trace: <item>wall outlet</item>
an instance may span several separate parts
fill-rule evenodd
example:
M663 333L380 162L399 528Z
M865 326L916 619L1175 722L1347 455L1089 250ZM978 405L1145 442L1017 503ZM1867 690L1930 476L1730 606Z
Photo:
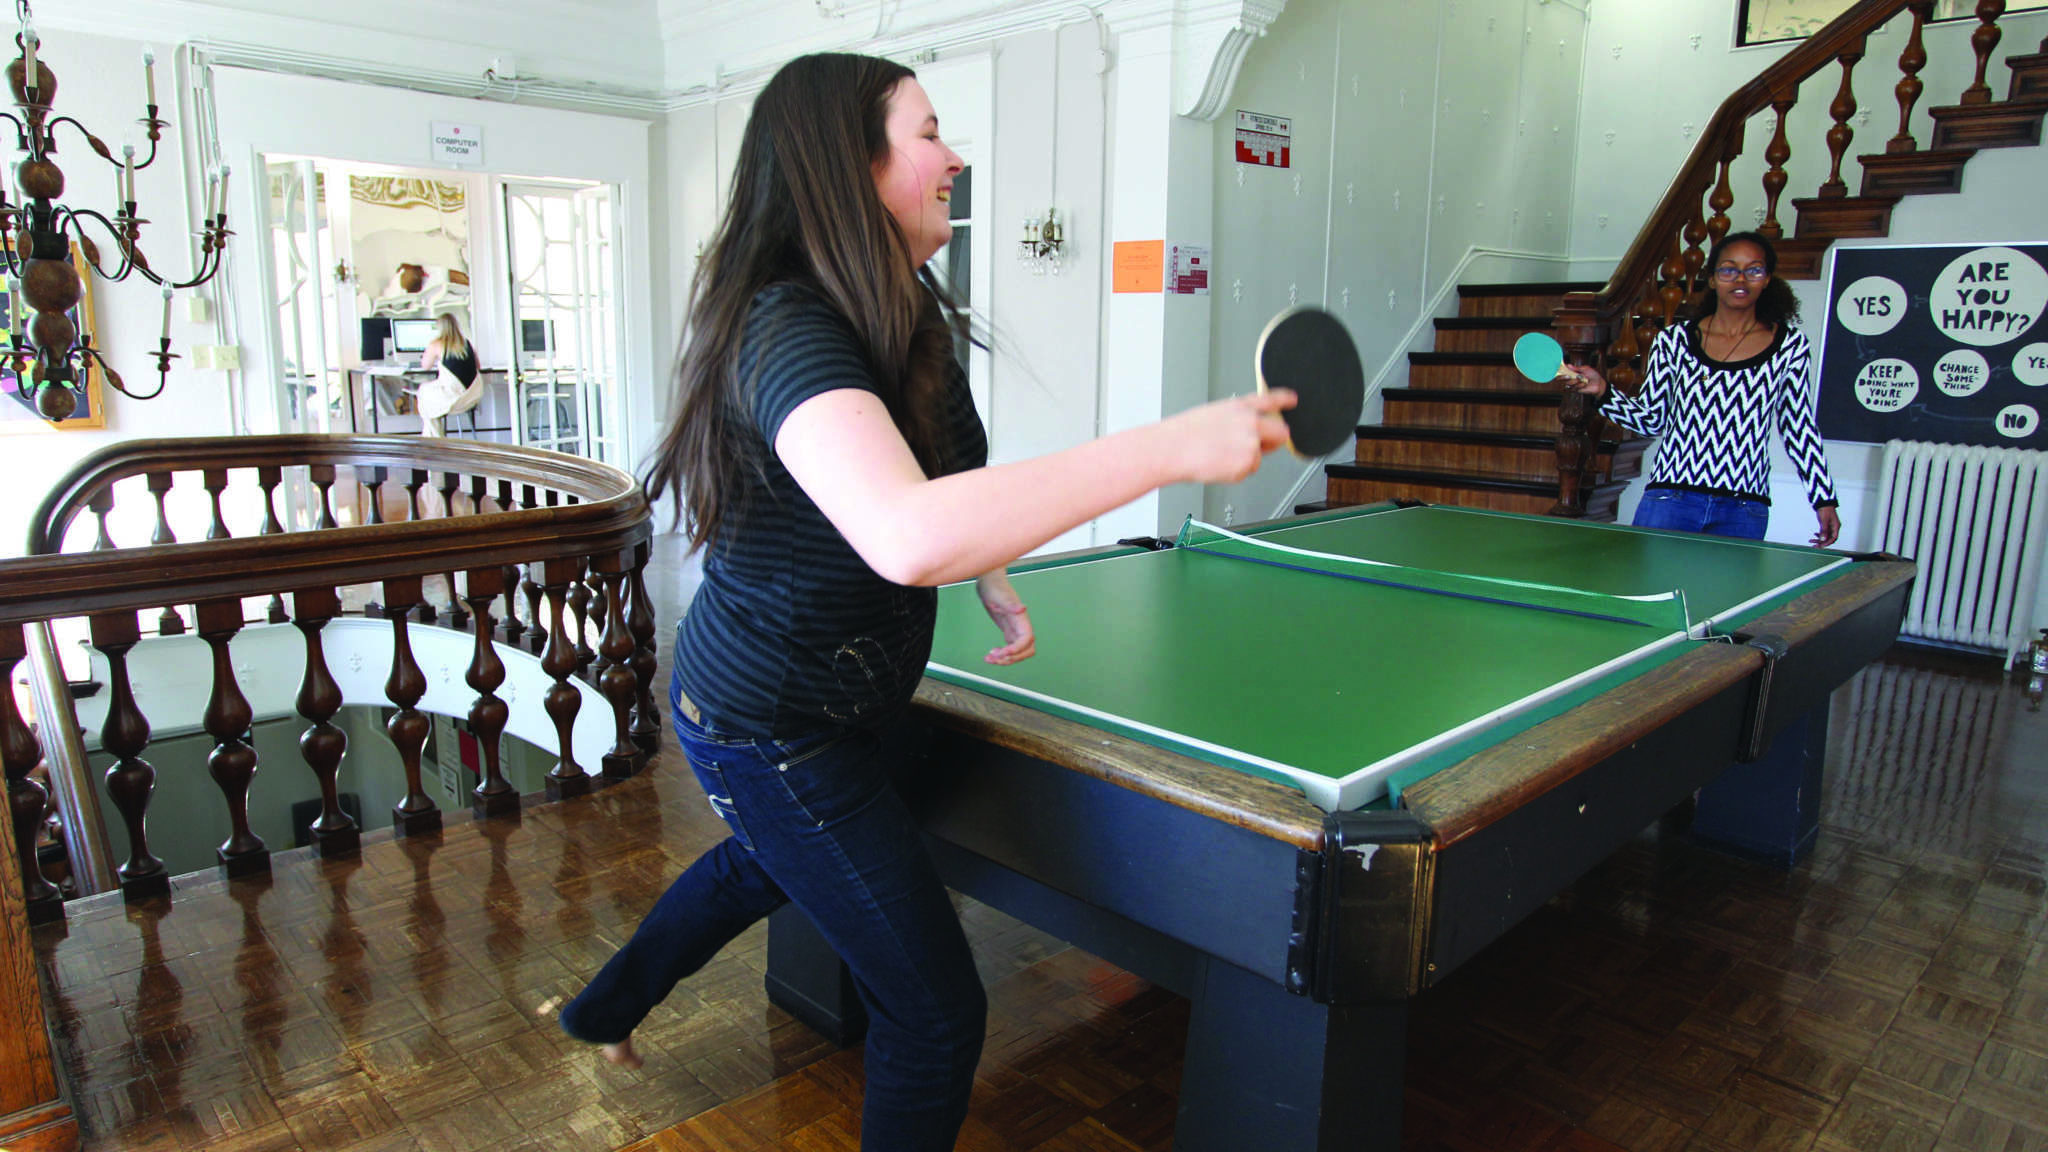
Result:
M192 323L208 323L212 318L212 312L210 300L206 296L192 295L186 298L186 319Z
M190 350L191 366L204 370L238 371L240 367L239 345L193 345Z
M1235 514L1234 505L1230 504L1226 504L1223 509L1223 526L1228 527L1234 523Z

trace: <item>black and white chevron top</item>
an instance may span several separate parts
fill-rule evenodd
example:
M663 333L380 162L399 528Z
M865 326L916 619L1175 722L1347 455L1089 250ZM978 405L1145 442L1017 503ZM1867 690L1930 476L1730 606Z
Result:
M1633 397L1610 387L1601 404L1601 415L1641 435L1661 437L1648 486L1739 496L1769 504L1769 432L1773 417L1814 507L1837 503L1816 421L1809 385L1811 345L1800 327L1782 324L1769 347L1754 357L1732 362L1709 361L1701 348L1698 321L1667 326L1652 343L1642 388Z

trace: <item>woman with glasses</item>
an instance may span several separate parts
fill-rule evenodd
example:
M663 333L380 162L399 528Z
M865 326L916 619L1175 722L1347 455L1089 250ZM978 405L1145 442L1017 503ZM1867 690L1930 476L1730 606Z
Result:
M1753 232L1726 235L1710 252L1711 290L1695 301L1687 318L1662 330L1652 344L1641 389L1633 396L1610 390L1598 369L1575 365L1566 387L1603 400L1600 411L1607 419L1641 435L1660 437L1647 489L1632 521L1637 525L1762 540L1769 520L1769 429L1775 423L1804 484L1819 525L1810 543L1824 548L1839 537L1840 522L1809 387L1811 345L1795 322L1799 303L1788 286L1774 276L1776 255L1766 239Z

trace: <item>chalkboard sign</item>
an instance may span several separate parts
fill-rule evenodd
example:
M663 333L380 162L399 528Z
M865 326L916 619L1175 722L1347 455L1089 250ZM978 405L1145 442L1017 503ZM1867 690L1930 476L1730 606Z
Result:
M1825 438L1873 443L1893 440L2048 449L2048 325L2041 322L2048 300L2048 244L1837 248L1828 285L1829 306L1822 353L1818 408L1819 427Z

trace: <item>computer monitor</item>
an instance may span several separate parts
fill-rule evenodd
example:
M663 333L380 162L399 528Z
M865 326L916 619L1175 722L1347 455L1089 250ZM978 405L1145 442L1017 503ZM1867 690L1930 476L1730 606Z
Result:
M554 331L552 321L539 319L521 319L520 324L520 346L523 353L541 353L554 345Z
M394 319L390 321L394 352L402 355L423 353L438 332L438 322L431 319Z
M385 358L387 342L392 339L391 320L385 316L360 319L360 359L366 362L380 362Z

